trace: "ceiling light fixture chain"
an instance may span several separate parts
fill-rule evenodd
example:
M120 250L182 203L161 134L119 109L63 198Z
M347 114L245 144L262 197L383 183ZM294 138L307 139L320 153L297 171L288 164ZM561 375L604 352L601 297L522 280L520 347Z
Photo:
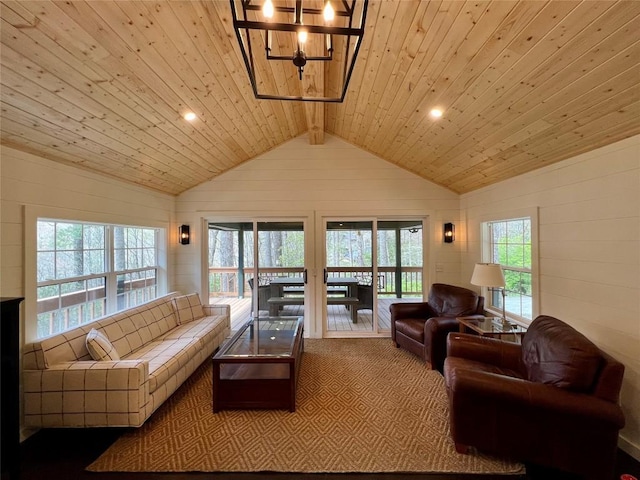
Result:
M304 0L296 0L294 7L288 6L281 0L265 0L261 2L250 0L230 0L233 19L233 24L255 97L259 99L269 99L332 102L343 102L363 37L368 5L368 0L333 0L341 7L335 9L330 0L325 0L323 9L306 7ZM311 62L332 62L337 58L341 59L340 69L332 69L329 80L337 83L330 88L334 95L323 95L315 97L300 95L300 86L294 86L298 91L293 94L283 94L279 91L274 93L264 92L266 86L279 87L272 69L264 61L283 61L296 68L301 82L307 65ZM277 32L290 33L296 36L291 42L293 46L293 53L281 52L274 49L274 36ZM252 44L263 43L266 54L264 58L256 57ZM309 55L309 51L317 52L321 43L322 55ZM334 56L337 37L340 55ZM315 42L318 46L310 49L308 42ZM288 43L280 35L278 43ZM316 7L319 2L313 2ZM263 31L263 37L258 36Z

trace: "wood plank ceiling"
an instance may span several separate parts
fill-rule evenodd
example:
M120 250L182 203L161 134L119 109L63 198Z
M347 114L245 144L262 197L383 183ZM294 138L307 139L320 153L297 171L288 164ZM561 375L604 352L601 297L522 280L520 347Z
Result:
M7 146L176 195L309 130L313 143L321 142L323 130L420 176L461 194L640 133L640 1L445 1L371 0L365 37L344 104L326 104L257 100L253 97L232 26L228 0L202 1L89 1L1 2L1 142ZM283 65L281 70L272 67L273 82L298 83L294 66ZM427 114L433 106L443 108L444 116L436 122ZM189 109L199 117L191 124L181 117ZM319 118L325 128L312 128Z

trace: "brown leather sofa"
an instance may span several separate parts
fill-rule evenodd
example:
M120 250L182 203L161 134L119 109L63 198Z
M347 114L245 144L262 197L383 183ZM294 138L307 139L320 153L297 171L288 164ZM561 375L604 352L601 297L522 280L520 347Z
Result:
M449 332L459 331L459 323L455 317L476 315L484 317L484 298L471 290L465 288L444 284L436 283L431 286L427 302L395 303L390 305L392 339L397 347L401 347L419 356L429 363L432 369L442 371L443 366L446 355L446 339Z
M553 317L539 316L532 322L520 345L495 339L458 333L448 337L448 354L443 368L450 404L450 431L458 451L464 454L471 445L480 451L580 475L587 479L612 480L619 431L625 424L623 413L618 403L624 368L622 364L603 352L574 328Z

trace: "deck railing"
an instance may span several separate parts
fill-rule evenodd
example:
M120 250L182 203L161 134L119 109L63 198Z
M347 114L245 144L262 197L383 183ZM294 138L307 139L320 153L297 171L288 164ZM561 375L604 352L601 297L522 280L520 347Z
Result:
M378 273L376 282L378 295L391 296L398 298L405 296L420 296L422 292L422 267L378 267ZM211 297L250 297L251 291L248 282L254 276L253 268L240 269L231 267L222 268L216 267L209 267L209 289ZM361 283L372 284L372 273L370 268L362 267L328 267L328 274L332 276L357 278ZM274 268L261 268L259 275L259 284L268 284L273 278L303 274L303 268Z
M52 297L41 298L37 300L37 336L40 338L84 324L106 315L106 308L107 302L105 285ZM155 280L147 278L130 281L119 282L116 298L116 312L150 300L156 297L157 291Z

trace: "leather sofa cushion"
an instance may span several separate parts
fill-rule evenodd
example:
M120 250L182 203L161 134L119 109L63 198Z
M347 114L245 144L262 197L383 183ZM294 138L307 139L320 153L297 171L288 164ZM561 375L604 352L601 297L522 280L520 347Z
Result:
M420 343L424 343L424 327L425 323L424 319L412 319L403 319L395 321L395 327L396 331L401 333L412 339L416 340Z
M523 361L530 381L548 384L565 389L580 392L590 392L593 388L603 360L598 348L583 335L570 326L552 317L546 316L539 316L533 321L523 339L522 346Z
M444 284L433 284L430 290L428 302L431 307L437 312L437 316L444 316L453 317L473 315L477 313L478 305L478 295L474 292L465 288Z

